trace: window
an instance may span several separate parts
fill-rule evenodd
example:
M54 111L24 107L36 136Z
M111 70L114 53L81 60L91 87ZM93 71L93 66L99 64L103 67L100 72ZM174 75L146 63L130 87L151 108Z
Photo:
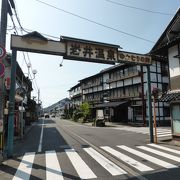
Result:
M124 76L128 76L128 69L126 69L128 68L124 69Z
M135 107L134 110L134 116L138 115L142 115L143 114L142 111L142 107L140 105L139 107Z
M169 87L168 84L164 84L166 83L162 84L162 92L166 92L167 91Z
M163 110L164 117L170 117L170 108L168 107L164 107Z

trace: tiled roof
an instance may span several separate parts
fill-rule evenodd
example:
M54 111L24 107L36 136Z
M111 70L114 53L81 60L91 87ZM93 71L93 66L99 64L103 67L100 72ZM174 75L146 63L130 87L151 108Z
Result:
M158 100L160 101L169 102L177 100L180 100L180 90L169 90L169 91L161 96Z

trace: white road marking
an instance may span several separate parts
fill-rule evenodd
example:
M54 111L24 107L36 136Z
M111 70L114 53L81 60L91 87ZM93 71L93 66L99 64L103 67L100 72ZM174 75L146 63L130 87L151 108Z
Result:
M102 166L111 174L115 176L117 175L128 174L125 171L109 160L102 155L98 152L92 148L91 147L89 148L82 148L93 158Z
M157 132L159 135L162 134L171 134L171 131L157 131Z
M56 152L54 151L46 151L46 179L49 180L62 180L64 179L62 173L57 157Z
M147 127L140 127L136 128L134 127L130 127L124 126L126 127L122 127L112 128L115 129L122 130L132 132L138 133L145 134L149 135L149 128ZM170 136L172 135L171 130L167 129L157 129L157 136L160 137Z
M153 163L168 169L172 168L176 168L178 167L174 165L159 159L154 157L141 152L136 150L123 145L119 146L116 147L118 147L135 155L147 160L148 161L149 161Z
M180 158L176 156L168 154L169 153L165 153L151 148L143 146L139 146L137 147L144 150L158 155L172 160L178 162L180 162Z
M168 151L173 153L180 154L180 151L166 147L155 144L147 144L150 146L160 149Z
M172 136L172 134L171 133L167 134L169 133L165 134L163 134L159 135L158 133L157 137L163 137L168 136Z
M140 171L144 172L145 171L152 171L153 169L137 161L132 158L127 156L128 155L123 154L116 150L112 149L113 148L106 146L105 146L101 147L101 148L115 156L121 160L125 162L135 168L139 170Z
M25 155L23 157L14 177L13 176L13 180L29 180L32 168L33 162L34 162L35 152L31 152L29 153L25 153Z
M74 149L66 149L65 151L66 153L73 165L81 179L90 179L97 178L97 177L88 166L81 158L78 154Z
M43 135L43 131L44 127L43 129L44 123L44 119L43 121L41 131L40 139L38 148L38 152L41 152L42 150L42 143Z

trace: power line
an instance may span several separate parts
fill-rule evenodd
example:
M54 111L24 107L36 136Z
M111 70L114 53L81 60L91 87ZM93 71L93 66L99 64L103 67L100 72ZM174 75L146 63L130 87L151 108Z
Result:
M109 26L95 21L84 17L74 13L67 11L63 9L59 8L47 3L40 0L34 0L40 3L55 9L63 12L67 14L70 14L71 15L87 21L92 23L106 28L120 33L130 36L135 38L140 39L144 41L145 41L152 43L156 43L153 41L148 39L135 35L131 34L115 28Z
M17 10L14 5L14 9L13 7L15 14L15 16L20 27L21 34L23 35L23 31L27 32L26 29L25 31L21 24L20 19L18 15ZM33 80L35 80L35 79L32 78L31 74L32 72L33 74L32 70L33 72L32 67L33 66L30 66L31 70L31 73L30 73L29 72L30 79L31 77L36 93L38 89L39 89L36 81L35 82L35 84ZM28 64L26 60L25 54L23 51L23 54L24 60L28 68ZM32 64L28 53L27 54L28 60L30 64Z
M18 33L18 32L16 28L15 23L12 16L10 16L11 20L13 24L13 28L15 31L17 35Z
M60 40L60 37L55 36L44 33L40 32L39 33L45 36L59 40ZM26 28L24 28L21 30L28 33L33 32L33 30ZM8 27L13 29L12 26L8 25ZM15 28L20 30L22 28L20 28L16 26L17 27Z
M171 16L174 14L168 13L167 13L156 11L146 9L133 6L127 5L117 2L110 0L103 0L108 2L114 4L128 8L134 9L146 12L151 13L164 15Z

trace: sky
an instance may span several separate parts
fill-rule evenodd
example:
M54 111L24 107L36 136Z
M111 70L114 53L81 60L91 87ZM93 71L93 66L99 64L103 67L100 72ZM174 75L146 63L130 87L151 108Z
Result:
M118 45L119 45L123 48L122 50L131 52L144 54L149 52L169 23L180 6L180 0L99 0L14 0L16 5L17 14L20 20L22 27L30 32L33 31L37 31L41 33L46 37L58 41L60 36L66 36ZM43 107L46 107L64 98L69 97L68 90L72 87L77 84L80 79L93 75L110 66L105 64L90 63L77 61L64 60L59 56L47 55L31 53L25 53L26 61L32 63L32 69L38 70L34 81L33 79L33 89L32 96L38 96L37 91L40 90L40 97ZM7 36L6 48L7 52L11 52L10 47L10 37L15 31L12 27L12 22L10 18L8 18ZM17 60L24 73L28 72L27 66L24 59L22 52L18 52ZM18 34L22 35L15 15L12 16L17 27ZM155 13L144 11L145 10L161 13ZM59 65L63 61L63 65L61 68ZM50 6L43 3L48 3Z

